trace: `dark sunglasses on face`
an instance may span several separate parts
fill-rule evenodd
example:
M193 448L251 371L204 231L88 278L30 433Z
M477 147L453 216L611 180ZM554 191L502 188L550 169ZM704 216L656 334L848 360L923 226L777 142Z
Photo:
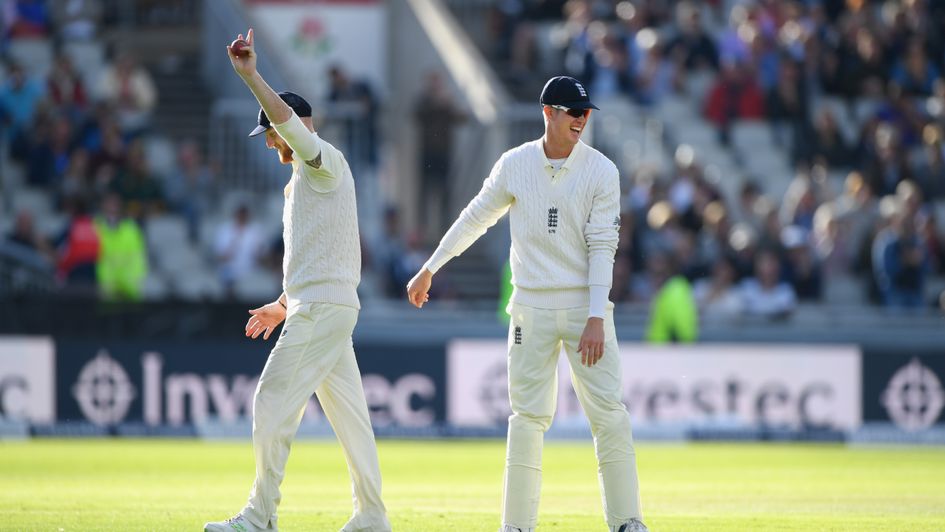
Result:
M569 108L564 106L558 105L549 105L553 108L562 111L574 118L586 117L589 113L590 109L583 109Z

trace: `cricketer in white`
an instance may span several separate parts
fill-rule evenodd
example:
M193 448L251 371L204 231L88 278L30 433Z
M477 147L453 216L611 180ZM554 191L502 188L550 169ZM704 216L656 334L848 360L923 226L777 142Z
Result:
M563 76L550 79L540 98L546 129L543 137L505 152L496 163L478 195L467 206L442 239L435 252L408 285L408 300L419 308L427 301L433 275L450 259L460 254L509 211L512 243L510 257L514 290L508 309L511 317L508 339L509 396L513 414L509 420L501 532L533 531L538 522L543 438L552 421L556 404L556 363L562 344L567 354L576 393L590 421L594 438L606 522L613 532L644 531L629 414L621 399L621 372L609 293L618 238L620 190L618 168L605 156L579 140L593 107L578 80Z
M299 95L274 92L256 70L256 53L252 46L254 34L249 30L245 57L236 55L231 47L227 47L232 66L260 102L259 126L251 135L265 132L267 146L278 151L281 163L293 165L292 177L285 189L284 228L283 294L275 301L250 312L245 335L266 338L285 319L283 330L263 369L254 398L253 417L253 441L257 475L247 504L239 514L225 521L205 524L205 531L247 532L276 529L281 484L291 445L308 399L315 393L342 446L352 481L354 512L341 531L387 532L391 529L381 497L381 479L377 451L351 337L360 307L356 290L360 279L360 251L354 183L347 161L338 150L317 136L311 123L311 107Z

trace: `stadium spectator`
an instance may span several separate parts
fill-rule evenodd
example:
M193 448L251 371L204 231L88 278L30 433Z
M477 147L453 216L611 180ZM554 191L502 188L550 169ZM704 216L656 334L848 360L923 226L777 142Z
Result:
M901 200L891 200L893 210L890 225L878 233L873 243L873 267L876 280L884 306L906 308L916 308L924 305L923 292L926 277L929 271L929 258L917 231L915 220Z
M52 20L56 31L57 37L65 41L90 41L96 37L104 12L102 2L98 0L60 0L52 2Z
M668 56L681 56L683 64L687 70L707 69L718 70L719 64L719 54L713 38L706 32L702 23L700 7L693 2L681 1L676 6L677 34L667 44Z
M728 131L733 121L745 119L761 119L764 115L764 101L759 85L749 72L747 65L740 63L726 63L722 69L722 73L708 93L704 111L707 118L719 128L720 138L724 143L728 143L729 138Z
M33 212L22 208L16 214L12 229L5 239L5 248L9 250L11 246L17 249L17 253L24 254L32 257L31 262L52 265L55 261L55 252L47 238L38 231L35 225Z
M737 274L734 263L727 257L722 255L713 263L710 276L697 280L693 286L692 294L701 315L725 318L729 318L742 314L742 302L736 284Z
M77 199L71 203L70 219L63 235L59 238L56 274L57 279L68 292L78 295L94 295L96 291L96 268L100 247L100 243L93 220L89 213L88 203L83 199Z
M782 230L782 245L785 250L786 265L784 277L788 279L799 301L821 301L823 292L822 269L809 242L809 230L795 225L789 225Z
M73 121L77 121L86 107L88 99L85 87L81 77L75 69L69 56L64 53L59 53L56 57L47 80L47 89L50 102Z
M875 130L875 154L867 159L865 169L867 178L871 187L878 195L883 196L895 193L895 189L900 182L907 179L911 179L912 175L902 148L900 135L892 125L880 123Z
M210 200L215 186L215 176L211 166L204 162L199 144L193 138L181 142L177 148L177 164L173 172L165 182L166 197L173 210L184 217L187 221L189 237L192 243L196 243L199 237L200 222L204 213L210 210ZM281 272L281 262L279 267Z
M590 90L602 98L629 97L634 93L634 72L632 71L626 47L618 38L615 32L602 25L598 25L590 34L590 47L589 54L584 63L584 71L580 77L586 81Z
M217 233L214 245L214 251L220 279L228 294L232 296L235 286L242 279L249 275L260 265L260 261L264 252L265 238L261 227L251 219L250 206L244 203L237 206L233 214L233 218L221 225Z
M344 119L347 125L346 153L350 154L350 164L354 167L361 163L366 163L372 167L376 166L378 158L377 119L379 112L379 103L373 90L367 81L352 79L342 67L336 64L331 66L328 71L330 83L328 97L329 101L345 109ZM358 171L352 168L353 172L358 175Z
M34 124L38 107L45 94L42 84L36 80L28 77L23 67L15 62L8 67L8 79L0 90L0 124L4 125L13 158L20 162L25 162L25 155L29 150L29 142L30 130Z
M787 57L780 61L779 74L775 85L767 92L765 102L765 109L767 117L774 131L774 138L779 144L788 148L791 158L795 161L800 158L801 144L805 142L804 138L808 133L808 96L800 65Z
M58 186L60 178L65 172L68 166L73 145L72 124L66 116L60 115L40 120L33 129L33 134L27 164L27 177L30 185L52 189Z
M46 37L49 32L49 15L45 0L5 0L4 5L0 6L4 15L5 33L12 38Z
M122 200L118 194L109 193L102 200L100 215L95 218L95 228L100 244L100 249L96 266L96 277L100 295L104 300L115 301L137 301L141 298L144 279L147 275L147 250L143 233L135 220L124 215Z
M696 341L698 336L698 312L689 281L684 276L679 274L673 256L668 253L656 253L650 255L647 265L650 274L658 288L651 303L649 317L644 340L650 343L691 343Z
M426 226L438 235L444 232L451 218L450 208L451 192L450 181L455 131L458 126L467 120L467 115L454 101L440 71L433 71L428 74L425 85L416 100L414 111L420 137L420 155L421 179L418 203L426 221ZM433 215L429 215L432 209Z
M90 172L94 175L99 175L100 169L104 167L111 167L114 173L125 164L126 154L125 140L120 130L117 122L109 116L102 116L93 123L88 125L88 129L85 131L86 145L91 151ZM102 185L111 185L107 183L98 183Z
M739 287L743 308L743 312L748 315L772 319L778 319L787 317L794 311L797 298L793 287L781 279L781 271L780 260L777 252L769 249L762 249L757 252L754 262L754 276L743 281Z
M88 151L82 148L76 148L72 153L67 166L60 180L57 192L57 204L61 210L68 210L68 205L75 197L91 197L95 195L89 168L90 157Z
M900 58L898 62L894 67L891 74L891 79L902 91L905 96L928 96L932 94L934 85L941 77L941 73L938 67L927 58L924 43L919 39L912 39L909 44L904 57Z
M780 215L781 223L786 226L791 225L798 226L809 232L813 229L813 220L816 209L822 202L821 198L824 194L820 189L821 187L808 175L799 175L792 180L782 200Z
M143 140L137 139L129 147L124 165L119 168L118 172L109 188L119 194L126 205L127 213L135 219L142 220L157 213L164 206L164 194L161 184L153 174L144 149Z
M839 128L834 113L825 107L817 112L814 119L812 137L807 143L801 142L802 151L799 155L810 163L825 164L831 168L849 168L854 162L852 150Z
M402 233L399 209L393 206L388 206L385 210L383 220L383 229L380 236L371 248L372 267L380 278L381 289L386 297L399 298L405 295L406 283L409 279L410 270L403 271L400 261L406 250L406 246ZM406 274L407 279L403 280Z
M640 57L636 60L629 60L629 64L634 65L633 74L632 89L638 103L645 106L656 105L665 95L681 92L683 77L678 66L671 57L666 54L663 46L656 32L648 28L637 33L634 41Z
M127 53L122 53L114 63L106 66L98 81L97 94L115 108L121 131L132 136L148 129L151 123L151 116L158 99L157 89L149 73L137 63L134 57Z
M943 141L942 127L936 124L927 124L923 130L923 144L914 160L915 176L922 189L924 197L932 201L945 199L945 141Z
M829 281L831 277L844 275L850 273L853 269L857 249L851 237L851 228L849 220L840 215L837 205L831 202L821 205L816 211L814 217L812 239L813 250L817 259L822 265L823 276Z

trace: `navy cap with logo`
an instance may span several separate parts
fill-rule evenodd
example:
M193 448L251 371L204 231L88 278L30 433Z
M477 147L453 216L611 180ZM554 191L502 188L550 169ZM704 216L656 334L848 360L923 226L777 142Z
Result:
M298 117L312 117L312 109L309 103L303 97L291 92L286 91L278 93L280 97L295 113ZM269 119L262 108L260 108L257 120L258 125L250 132L249 136L252 137L263 133L271 127Z
M548 80L543 89L541 94L540 101L541 105L556 105L566 107L572 109L599 109L590 100L587 91L581 82L572 77L566 76L557 76Z

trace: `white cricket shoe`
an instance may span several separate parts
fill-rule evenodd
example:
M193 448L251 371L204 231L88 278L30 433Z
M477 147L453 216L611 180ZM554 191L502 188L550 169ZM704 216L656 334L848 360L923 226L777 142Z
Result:
M535 532L535 528L522 528L514 527L510 525L503 525L499 530L499 532Z
M276 530L273 528L260 528L256 526L241 514L237 515L224 521L218 522L209 522L204 525L204 532L262 532L268 530Z
M620 525L610 526L610 532L649 532L647 527L640 520L636 519L632 519Z

